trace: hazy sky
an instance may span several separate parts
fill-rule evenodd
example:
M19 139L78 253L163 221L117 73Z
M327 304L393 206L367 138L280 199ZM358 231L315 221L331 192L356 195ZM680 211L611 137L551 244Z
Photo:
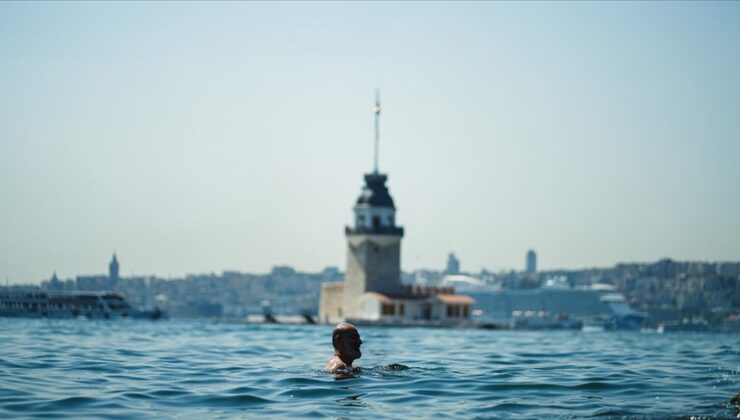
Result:
M542 268L572 268L661 259L740 260L740 3L631 2L625 3L87 3L1 2L0 7L0 279L36 283L56 270L61 278L106 272L111 253L118 252L122 273L167 276L228 270L264 272L277 263L315 272L330 264L345 269L345 231L365 173L372 169L374 89L380 87L382 104L380 160L398 209L397 219L407 230L402 246L402 269L442 268L451 250L460 257L463 270L523 268L526 249L535 248Z

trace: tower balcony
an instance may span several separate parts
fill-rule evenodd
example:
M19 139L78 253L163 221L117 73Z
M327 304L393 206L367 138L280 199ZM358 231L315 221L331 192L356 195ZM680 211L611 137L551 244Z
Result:
M396 226L381 226L367 227L363 226L355 227L345 226L345 235L381 235L404 236L404 228Z

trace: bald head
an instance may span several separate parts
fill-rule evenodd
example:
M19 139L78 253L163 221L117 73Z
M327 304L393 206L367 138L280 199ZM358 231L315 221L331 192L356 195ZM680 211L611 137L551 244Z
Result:
M336 350L340 344L345 337L356 334L359 336L359 334L355 326L349 323L341 323L336 325L332 333L332 344Z
M349 323L339 323L334 329L332 333L332 343L335 350L335 355L344 361L347 365L351 365L352 361L361 357L360 347L362 343L359 333L355 326Z

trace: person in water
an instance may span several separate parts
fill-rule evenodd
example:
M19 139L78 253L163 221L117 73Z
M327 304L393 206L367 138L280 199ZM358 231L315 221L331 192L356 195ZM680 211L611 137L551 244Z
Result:
M340 323L334 329L332 333L332 342L334 349L334 357L329 361L324 369L327 372L337 375L347 374L359 371L361 368L352 366L353 361L361 357L360 347L362 343L359 333L354 325L347 323Z

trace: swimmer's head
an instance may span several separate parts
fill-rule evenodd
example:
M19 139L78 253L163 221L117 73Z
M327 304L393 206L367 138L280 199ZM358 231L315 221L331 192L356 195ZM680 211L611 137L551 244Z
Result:
M334 329L332 335L332 342L335 350L335 354L339 356L343 359L350 359L350 361L361 357L360 347L362 343L359 333L354 325L347 323L339 323Z

